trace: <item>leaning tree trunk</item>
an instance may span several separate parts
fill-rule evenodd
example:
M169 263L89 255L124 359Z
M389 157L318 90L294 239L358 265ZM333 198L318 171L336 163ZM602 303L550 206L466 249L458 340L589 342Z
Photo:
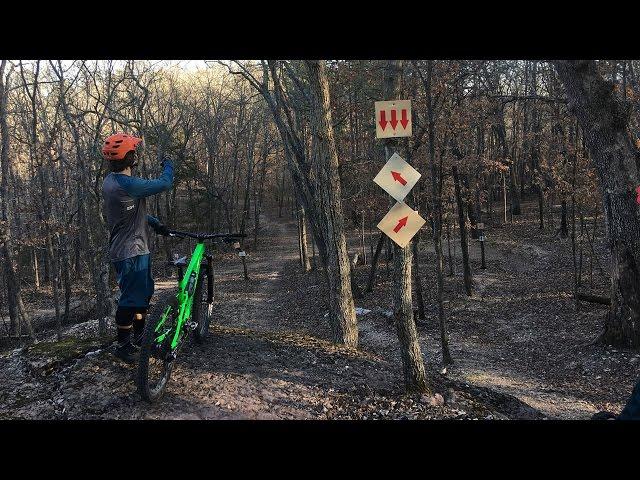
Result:
M358 332L351 286L351 272L344 229L344 224L341 200L341 189L338 168L338 156L334 136L330 102L329 88L323 61L307 61L311 99L311 114L310 123L313 149L310 174L307 181L311 181L314 194L310 200L315 208L307 209L309 214L316 217L316 226L320 232L325 244L325 258L329 289L330 316L334 340L356 348L358 341Z
M613 84L604 80L598 72L596 61L555 61L555 65L560 78L564 84L569 101L569 108L576 115L584 133L584 138L597 171L604 207L609 247L611 251L611 304L601 339L607 344L635 348L640 347L640 207L636 202L635 188L640 184L640 154L628 132L630 108L626 101L616 97Z
M309 78L310 122L312 154L308 156L306 142L303 142L293 120L293 108L281 82L279 63L273 60L262 61L263 79L261 83L245 70L243 75L264 98L272 114L282 141L297 199L305 209L313 235L317 242L321 259L325 269L329 293L329 321L334 341L352 347L357 347L358 336L354 302L351 290L351 271L345 238L337 150L334 137L328 83L323 63L318 61L306 61Z

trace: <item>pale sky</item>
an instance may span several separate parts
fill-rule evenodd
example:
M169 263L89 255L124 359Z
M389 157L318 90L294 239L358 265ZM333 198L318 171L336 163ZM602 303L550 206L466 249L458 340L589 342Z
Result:
M179 66L184 69L190 71L194 71L208 68L207 63L203 60L166 60L162 61L159 61L167 65L175 65ZM62 62L65 67L69 66L74 60L63 60ZM157 60L149 60L155 63ZM115 61L118 62L118 60Z

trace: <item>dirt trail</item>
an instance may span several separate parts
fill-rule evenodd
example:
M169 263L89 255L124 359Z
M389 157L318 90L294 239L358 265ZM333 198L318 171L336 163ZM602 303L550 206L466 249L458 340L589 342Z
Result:
M202 347L192 343L181 352L165 397L161 403L151 406L139 401L133 384L135 369L116 360L104 349L74 361L64 368L29 382L22 381L29 372L41 372L43 367L31 359L21 363L22 357L15 352L3 362L4 386L13 387L13 391L3 391L0 399L13 408L3 410L4 416L33 418L96 418L245 419L307 418L325 417L332 399L351 386L339 380L344 369L370 369L375 363L366 354L344 350L329 343L303 336L290 331L277 333L283 298L279 294L282 266L292 258L291 237L286 223L269 223L265 226L271 233L262 243L269 246L268 252L257 252L249 256L250 281L243 280L241 263L237 257L225 258L216 265L216 314L209 339ZM157 291L173 287L175 280L157 281ZM13 378L6 378L8 372L13 372Z
M109 339L96 339L96 321L67 328L63 344L43 342L26 351L16 350L0 357L0 417L66 419L89 418L144 419L203 419L406 418L537 418L541 415L512 397L497 395L490 391L452 383L443 378L432 378L437 390L446 396L446 405L432 402L431 396L404 395L399 363L392 353L389 359L376 353L375 343L379 336L378 330L367 328L368 322L361 322L363 348L355 351L330 343L324 303L324 282L320 282L317 273L302 274L297 259L295 224L292 220L265 217L265 228L259 249L250 253L248 259L250 281L243 280L241 263L235 255L216 256L215 316L208 341L203 345L188 345L179 356L165 398L159 404L149 405L139 399L134 384L135 368L119 362L108 351ZM175 280L157 281L158 290L173 288ZM395 338L389 338L386 349L396 351Z

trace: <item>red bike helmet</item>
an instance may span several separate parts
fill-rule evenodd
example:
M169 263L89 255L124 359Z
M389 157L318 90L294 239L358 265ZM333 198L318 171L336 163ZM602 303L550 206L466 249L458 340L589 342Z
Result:
M103 158L107 160L123 160L128 152L137 150L143 141L141 138L136 137L122 133L117 133L106 138L103 145L102 152Z

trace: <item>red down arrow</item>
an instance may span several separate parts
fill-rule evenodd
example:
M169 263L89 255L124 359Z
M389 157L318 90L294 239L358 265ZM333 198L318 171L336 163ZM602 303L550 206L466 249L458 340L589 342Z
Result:
M390 123L393 129L394 130L395 130L398 123L398 121L396 117L397 115L397 111L396 109L392 109L391 112L391 118Z
M408 216L401 218L398 222L398 223L394 229L394 232L397 233L407 224Z
M382 129L383 130L384 130L388 122L387 123L386 117L386 113L383 109L380 113L380 119L379 123Z
M402 176L399 172L391 171L391 173L395 181L399 182L403 186L407 184L407 182Z
M407 117L407 111L406 109L402 109L402 117L400 121L400 124L401 122L403 128L406 129L409 122L409 120Z

